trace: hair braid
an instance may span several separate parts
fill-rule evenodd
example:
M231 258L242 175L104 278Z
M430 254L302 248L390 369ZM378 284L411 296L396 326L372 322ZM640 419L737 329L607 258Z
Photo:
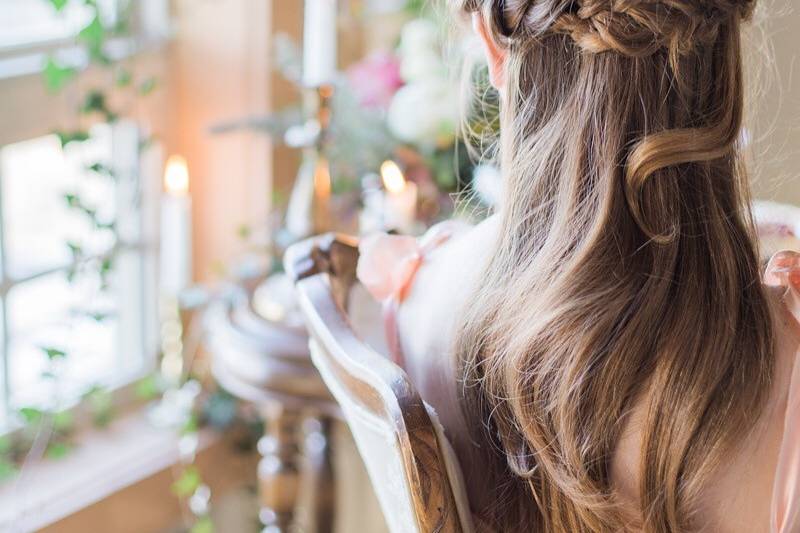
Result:
M552 32L569 34L583 50L596 53L607 51L615 51L630 57L642 57L650 55L661 49L668 49L672 58L689 53L698 45L712 42L717 38L720 26L730 21L731 17L746 18L751 13L753 5L752 0L720 0L703 3L680 0L577 0L572 3L573 9L562 14L553 25Z
M735 17L746 20L751 14L755 4L754 0L711 0L703 2L680 0L567 0L545 3L534 0L494 0L483 5L490 10L489 18L498 34L512 41L548 33L567 34L585 51L595 53L614 51L630 57L645 57L663 49L669 50L672 58L689 53L698 45L713 42L718 35L720 26ZM541 16L544 9L549 10L548 17Z

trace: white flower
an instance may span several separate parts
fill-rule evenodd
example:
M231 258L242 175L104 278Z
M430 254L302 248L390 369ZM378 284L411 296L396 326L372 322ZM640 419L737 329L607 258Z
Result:
M445 77L436 77L431 79L411 83L401 88L395 95L389 108L387 118L389 128L396 137L405 142L419 144L428 147L447 147L454 141L458 116L458 100L455 87Z
M439 36L437 27L435 23L429 19L419 18L408 22L404 26L401 33L400 47L399 52L401 56L412 55L429 50L437 50L439 47Z
M446 71L445 67L441 60L433 50L425 50L417 53L404 55L401 59L400 68L400 74L403 80L407 83L412 83L422 81L434 77L443 76Z
M433 21L426 19L415 19L406 24L403 28L398 52L401 62L401 77L408 83L424 80L433 76L443 75L446 69L441 56L441 49L437 27Z
M438 31L435 24L427 19L415 19L404 26L400 39L400 46L397 51L400 61L400 75L408 84L436 76L441 76L445 74L446 68L442 59Z

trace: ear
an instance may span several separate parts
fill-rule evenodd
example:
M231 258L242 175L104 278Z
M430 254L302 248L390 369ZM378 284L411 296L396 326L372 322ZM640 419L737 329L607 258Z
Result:
M487 27L484 19L479 12L472 13L472 24L474 30L482 42L489 66L490 80L492 84L496 89L501 90L505 87L506 76L505 75L505 69L507 54L507 50L496 42L489 31Z

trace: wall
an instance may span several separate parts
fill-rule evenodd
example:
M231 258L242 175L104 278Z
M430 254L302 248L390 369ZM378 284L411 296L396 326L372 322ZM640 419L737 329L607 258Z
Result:
M190 168L194 223L194 257L195 278L200 281L211 279L220 266L234 257L241 247L237 232L242 225L257 226L266 222L270 207L271 175L271 146L267 138L261 134L245 131L216 135L210 133L210 127L223 122L267 112L270 106L270 66L271 2L267 0L217 0L213 1L177 0L176 5L177 35L171 47L170 80L173 130L168 143L168 152L181 153L187 158Z
M752 38L747 41L747 51L750 56L751 76L751 86L755 93L751 101L749 122L752 126L754 144L752 173L756 197L800 205L800 80L797 73L800 45L800 4L792 0L761 0L762 20L756 20Z
M203 281L214 277L220 266L231 261L242 248L242 243L236 236L241 225L264 228L269 216L273 190L286 199L299 166L299 152L271 142L262 134L244 131L212 136L209 127L233 119L265 114L298 103L300 96L298 89L272 68L273 35L283 32L298 43L302 42L303 4L300 0L218 0L212 1L176 0L177 35L171 48L170 100L173 104L170 118L173 128L168 144L169 153L182 153L189 161L192 184L194 227L194 263L196 280ZM361 34L343 1L338 64L345 65L362 54Z
M273 148L273 154L271 170L273 175L273 184L279 196L285 199L291 188L300 163L300 156L297 150L277 144ZM298 1L288 2L279 0L274 2L271 11L272 28L274 33L284 33L298 43L302 43L302 34L303 16L302 3ZM296 104L300 98L300 94L296 86L284 79L278 71L272 71L270 79L271 109L277 110L289 105Z

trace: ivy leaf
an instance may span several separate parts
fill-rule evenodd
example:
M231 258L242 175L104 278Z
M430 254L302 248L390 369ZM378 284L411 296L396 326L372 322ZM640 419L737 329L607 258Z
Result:
M113 416L113 402L111 394L109 391L99 386L94 386L84 393L83 398L87 403L92 414L93 423L98 427L104 427L109 424Z
M86 316L99 323L104 321L108 319L111 315L109 313L101 312L86 312Z
M117 87L122 88L130 86L133 80L133 77L130 71L126 69L120 69L117 73L115 79L115 83Z
M53 424L54 430L62 432L68 431L72 428L74 421L73 414L69 411L61 411L53 414Z
M43 417L43 411L37 408L31 407L24 407L19 409L19 413L23 420L27 425L31 425L39 423Z
M116 172L109 166L103 163L96 162L86 167L87 170L110 178L112 179L116 179Z
M108 60L103 53L102 49L106 34L105 28L103 26L99 14L95 14L91 22L80 31L78 35L78 39L86 44L93 59L105 64Z
M49 0L50 4L57 10L55 11L62 11L63 9L67 4L69 0Z
M52 57L48 57L43 73L45 84L47 88L51 93L55 93L62 89L76 74L77 72L74 68L68 67L64 67L58 64Z
M79 130L74 131L57 131L54 133L58 136L62 149L68 144L75 142L84 142L90 138L88 131Z
M69 207L79 207L80 205L80 200L77 194L71 193L67 193L65 194L64 195L64 199Z
M71 448L67 443L59 441L52 441L48 446L46 450L46 456L51 459L56 460L61 459L66 456L69 452Z
M140 380L135 387L135 394L140 400L149 401L155 399L161 391L156 375L152 374Z
M57 359L61 359L65 358L68 354L64 351L56 348L43 346L39 348L44 352L48 359L52 361Z
M81 113L88 114L94 112L103 113L107 113L106 96L102 91L94 89L88 92L80 109Z
M180 435L185 435L195 433L199 430L199 422L197 416L191 414L180 430Z
M172 485L171 489L174 494L180 498L186 498L193 494L200 485L202 481L198 469L194 466L189 466L184 470L179 478Z
M74 261L78 260L83 254L83 250L81 245L71 241L66 243L69 249Z
M97 212L96 208L92 208L84 206L76 206L78 207L82 210L85 215L96 224Z
M153 92L157 86L157 81L155 77L150 77L143 81L139 86L138 91L141 96L146 96Z
M100 19L99 13L96 13L92 20L78 33L78 38L89 45L91 47L100 47L105 37L105 30Z
M111 272L113 268L113 261L111 257L107 257L102 260L100 267L100 274L105 275Z
M214 533L215 530L213 522L210 517L206 516L197 520L190 530L190 533Z
M113 122L118 119L118 115L109 108L107 104L106 93L96 89L89 92L80 108L80 112L83 114L90 114L95 113L102 114L105 118L107 122Z
M96 228L99 230L106 230L111 231L113 232L116 228L116 222L112 220L113 221L107 222L99 222L99 220L96 224Z

